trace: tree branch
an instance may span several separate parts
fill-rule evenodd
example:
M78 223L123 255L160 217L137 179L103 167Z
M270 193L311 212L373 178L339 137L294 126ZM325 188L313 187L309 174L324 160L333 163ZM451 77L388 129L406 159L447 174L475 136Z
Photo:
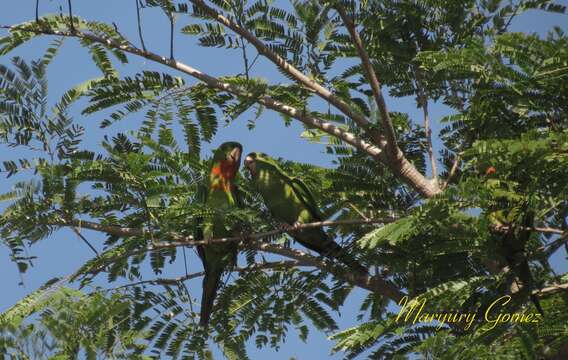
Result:
M68 222L64 221L52 222L45 225L49 225L67 227L83 228L105 233L110 235L128 237L145 235L146 231L144 229L123 227L112 225L105 225L89 221L75 219ZM265 232L249 234L240 236L202 240L195 240L190 236L181 236L173 234L166 234L171 238L175 239L177 243L159 243L153 245L159 247L165 244L180 244L180 246L190 246L205 245L238 241L242 241L243 238L257 240L280 234L285 233L286 229L277 229ZM332 220L309 223L299 225L295 228L297 230L330 226L375 224L382 223L384 224L394 222L398 218L389 217L384 218L357 219L341 220Z
M247 249L253 249L278 255L292 259L298 262L297 266L312 266L322 270L327 271L332 274L337 278L353 285L382 295L394 301L398 302L405 294L398 289L390 282L377 275L373 276L350 271L344 267L339 266L328 260L309 255L308 253L274 244L263 243L259 241L247 241L241 238L242 242L240 247ZM96 273L101 271L109 265L117 261L144 253L177 247L199 245L208 245L214 242L215 243L232 240L229 238L224 239L216 239L208 241L175 242L155 244L144 249L134 250L106 260L104 263L89 271L89 273ZM75 278L81 274L78 273L73 276Z
M560 234L560 237L552 242L541 247L539 250L543 250L545 257L548 257L555 253L559 248L567 242L568 242L568 230L554 229L550 229L550 230L552 230L547 233ZM561 232L556 232L559 231Z
M10 30L29 31L37 34L52 35L85 39L132 54L143 57L152 61L162 64L191 76L203 82L209 87L230 93L237 96L252 99L258 103L270 109L296 119L308 126L319 129L326 133L335 137L371 156L387 165L393 173L425 197L430 198L441 192L439 187L423 176L405 157L401 150L392 156L385 156L383 149L386 147L386 140L382 139L378 145L374 145L335 125L315 117L304 110L299 110L278 101L267 95L259 97L247 90L221 81L214 77L185 64L136 47L129 42L125 44L109 38L75 30L74 32L48 29L28 29L15 26L0 26L2 28Z
M383 295L394 301L398 301L405 295L388 281L377 276L364 275L347 271L327 260L318 258L301 251L258 241L263 238L284 233L285 229L276 229L271 231L240 236L202 240L195 240L191 237L172 236L179 241L155 243L145 248L132 251L110 259L92 271L100 271L110 264L126 257L130 257L147 252L171 248L198 245L205 246L218 243L224 243L237 241L242 242L241 247L250 248L287 257L300 262L305 266L313 266L331 273L338 278L354 285ZM119 236L138 236L144 234L143 230L131 228L122 228L115 226L108 226L86 221L74 220L70 223L58 223L50 225L71 226L79 226L79 222L82 227ZM314 228L328 226L363 224L386 223L396 221L396 218L374 218L372 219L360 219L316 222L299 225L298 229ZM560 229L533 227L524 230L548 233L559 233ZM505 226L495 228L499 231L506 231L510 228Z
M388 152L392 156L399 151L393 124L383 95L381 89L381 85L375 71L374 70L361 38L355 27L353 20L348 16L342 5L338 4L336 8L354 43L354 45L361 60L365 76L369 82L375 101L379 109L380 114L385 126Z
M169 18L170 22L170 59L174 59L174 35L175 27L174 14L170 14Z
M209 6L202 0L190 0L191 3L213 19L224 26L230 29L245 39L255 47L260 54L268 59L303 85L334 106L368 132L374 140L375 144L380 146L386 141L376 132L371 129L371 124L365 116L353 110L350 106L327 89L312 79L311 79L268 47L259 39L246 29L223 15L213 8Z
M533 291L533 294L539 297L541 297L555 294L559 292L566 291L568 291L568 283L564 283L562 284L558 284L543 288L543 289Z
M109 289L105 289L104 292L113 291L134 286L145 285L175 285L181 282L201 277L205 275L203 271L172 278L160 278L149 280L144 280ZM257 263L249 267L236 267L229 271L241 273L257 270L265 270L289 268L304 266L310 266L309 264L296 260L290 261L281 261L273 262Z
M555 228L545 227L516 227L516 228L521 230L535 232L553 234L557 234L561 235L567 233L564 230ZM500 232L506 232L510 230L511 228L510 226L502 225L497 225L493 227L495 228L494 229Z
M106 225L94 222L82 220L75 219L71 221L64 221L49 223L45 225L50 225L79 228L79 230L83 228L105 233L110 235L117 236L129 237L134 236L141 236L145 234L145 230L137 228L122 227L114 225Z
M361 38L355 27L355 25L342 6L339 3L336 8L355 45L355 47L362 62L366 77L370 85L385 127L387 141L383 143L381 148L386 150L385 162L393 172L397 176L402 179L423 195L430 198L441 192L441 189L436 181L430 181L413 166L406 158L398 146L394 129L386 103L381 90L381 85L372 65Z
M427 146L427 150L430 161L432 173L432 179L437 179L437 166L436 159L434 155L432 137L432 133L430 125L430 120L428 106L428 97L424 88L422 80L423 80L421 70L417 67L415 67L416 81L418 92L419 101L421 106L423 110L423 120L424 128L426 135Z
M192 246L241 241L245 238L247 239L258 240L268 237L278 235L286 232L286 229L275 229L270 231L250 234L244 234L241 236L228 237L205 240L195 240L190 236L181 236L173 234L168 234L169 237L175 239L176 242L162 243L155 244L156 247L178 244L178 246ZM124 227L113 225L105 225L95 222L75 219L69 222L63 221L48 223L48 225L67 227L75 227L79 229L83 228L105 233L116 236L132 237L133 236L142 236L147 232L143 229ZM352 219L346 220L331 220L301 224L296 227L297 230L313 228L330 227L345 225L385 224L395 222L399 218L391 217L383 218ZM561 243L567 240L563 237L568 236L565 230L547 227L523 227L522 230L543 233L565 235L553 243L547 245L546 248L556 243ZM510 226L493 226L493 231L504 232L510 231Z
M142 49L145 53L146 49L145 44L143 36L142 28L141 23L140 4L139 1L141 0L135 0L136 4L137 18L137 28L139 37L141 44Z
M451 168L447 178L446 180L441 187L443 191L449 184L457 172L459 168L459 164L461 161L461 155L456 153L456 157L455 157Z
M349 271L343 267L338 266L327 260L318 258L298 250L286 248L278 245L263 243L257 240L262 238L279 234L286 231L282 229L277 229L268 232L232 237L203 240L194 240L190 237L176 237L181 241L154 243L145 248L131 251L106 260L105 262L88 272L99 272L110 264L122 259L148 252L187 246L205 246L218 243L224 243L237 241L242 242L241 247L255 249L291 258L299 262L297 266L313 266L331 273L338 278L354 285L383 295L397 302L405 295L388 281L377 276L372 276ZM299 225L297 229L303 229L327 226L362 224L385 223L395 221L395 218L381 218L383 219L324 221ZM115 234L124 234L139 235L144 233L140 230L134 231L130 228L124 228L123 232L114 226L106 226L90 222L86 222L88 228L98 231L108 230ZM73 226L77 221L71 223L63 226Z
M247 247L283 256L297 260L326 271L330 272L338 278L343 280L351 284L384 296L396 302L398 302L406 295L393 284L389 281L382 278L378 275L374 276L361 274L338 266L324 259L320 259L298 250L287 248L273 244L256 242L244 245Z
M441 190L437 184L429 181L407 160L397 144L393 125L384 98L380 89L380 85L364 49L359 34L355 31L359 44L358 49L362 51L362 58L367 65L365 68L368 72L371 86L385 125L387 134L386 139L379 132L372 128L372 125L366 117L352 109L349 105L312 79L308 77L269 48L261 41L246 29L221 14L216 10L207 5L203 0L190 0L191 3L210 17L249 41L255 47L259 53L271 61L296 80L341 111L369 134L378 149L373 149L376 154L370 154L391 168L394 174L400 177L421 194L429 198L438 194ZM298 115L303 116L297 113L291 116L298 119ZM387 157L382 153L386 149ZM368 148L365 152L370 153ZM349 141L345 141L352 145Z
M78 31L72 32L46 29L36 30L22 29L15 26L5 26L0 27L9 30L29 31L40 34L82 38L124 51L131 54L137 55L177 70L193 77L203 82L209 87L224 91L240 97L251 98L255 95L245 90L234 86L228 83L222 82L216 78L178 61L164 57L149 51L144 51L130 44L124 44L111 39L88 33ZM255 101L273 110L296 119L310 127L317 128L330 135L337 137L352 146L377 159L384 161L382 154L382 150L378 147L365 141L351 133L340 128L331 123L323 121L311 115L306 112L284 104L268 96L263 96L259 98L255 98Z

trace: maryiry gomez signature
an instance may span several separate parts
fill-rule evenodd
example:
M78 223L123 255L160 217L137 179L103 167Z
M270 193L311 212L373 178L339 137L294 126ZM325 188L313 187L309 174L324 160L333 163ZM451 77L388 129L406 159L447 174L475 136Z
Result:
M463 313L455 311L430 313L424 311L427 300L418 298L410 300L408 296L404 296L398 303L401 307L395 321L415 324L417 323L438 322L437 330L442 329L445 324L454 323L465 323L464 330L468 330L475 321L478 316L483 316L483 321L487 323L482 329L487 330L491 330L501 323L539 323L541 319L541 313L518 313L502 312L503 308L511 301L511 295L505 295L492 302L482 315L475 312L467 313Z

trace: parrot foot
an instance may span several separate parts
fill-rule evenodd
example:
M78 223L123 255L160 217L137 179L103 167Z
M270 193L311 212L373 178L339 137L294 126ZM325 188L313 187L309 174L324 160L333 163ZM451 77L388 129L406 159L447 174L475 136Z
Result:
M287 223L282 223L279 225L279 229L291 233L295 232L299 230L299 228L302 224L298 222L296 222L292 225L291 225Z
M249 241L249 237L248 234L243 231L238 234L238 235L240 238L240 242L244 244L245 243L246 243L248 239Z
M296 231L300 229L302 225L302 223L296 221L292 226L293 231Z

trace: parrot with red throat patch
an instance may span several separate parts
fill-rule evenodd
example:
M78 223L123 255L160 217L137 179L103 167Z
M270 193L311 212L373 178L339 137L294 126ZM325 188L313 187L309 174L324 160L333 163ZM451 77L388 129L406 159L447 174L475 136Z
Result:
M280 167L277 162L265 154L253 152L247 155L244 164L251 174L252 180L272 215L278 220L289 226L291 236L298 242L307 248L316 252L323 256L337 259L360 273L367 274L367 269L363 266L344 249L334 241L320 228L294 229L299 225L307 223L323 221L322 216L311 192L305 184L299 179L288 176Z
M237 191L234 181L239 169L242 150L242 145L236 142L225 142L215 151L210 170L205 202L207 206L217 211L212 217L204 220L202 226L202 236L205 240L210 239L228 237L232 235L232 231L226 227L222 211L237 207ZM204 267L203 290L201 303L200 324L203 328L208 325L215 298L220 285L223 273L235 265L237 260L237 242L228 242L196 247Z

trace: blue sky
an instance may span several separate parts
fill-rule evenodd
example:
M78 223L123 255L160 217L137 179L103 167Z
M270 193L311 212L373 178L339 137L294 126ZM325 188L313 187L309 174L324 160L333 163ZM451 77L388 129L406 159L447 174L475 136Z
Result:
M71 273L86 260L92 258L92 253L71 231L62 230L32 247L30 253L38 257L31 269L21 278L14 264L10 262L8 249L0 246L0 311L4 310L51 278ZM288 159L326 166L331 165L331 158L323 152L323 148L299 138L302 128L295 121L287 128L276 113L265 112L252 132L246 128L246 116L226 127L221 128L211 144L204 148L206 153L224 141L236 140L242 143L246 151L261 151ZM88 54L74 40L68 40L49 70L51 100L55 100L66 90L82 81L99 75ZM215 76L238 73L242 70L240 54L223 50L197 47L193 38L177 36L176 41L176 58L200 70ZM137 44L134 1L103 0L93 1L74 1L74 13L87 18L117 23L121 32ZM325 334L312 332L307 343L302 343L292 333L279 352L270 356L275 359L287 359L294 355L297 359L328 358L332 343L326 340ZM151 50L165 56L169 55L168 40L168 20L159 9L145 9L143 13L144 22L147 26L144 31L146 46ZM98 124L102 117L99 113L92 116L75 118L87 129L85 146L91 148L98 146L104 135L136 128L140 123L133 117L104 130L99 129ZM560 25L567 31L567 16L530 12L519 17L512 25L512 30L543 33L555 25ZM35 0L3 0L0 15L0 24L5 25L29 20L34 18ZM19 54L27 58L36 58L42 55L47 45L52 39L37 40L8 56L0 59L0 63L7 64L11 55ZM393 111L407 112L416 120L420 119L420 111L416 109L413 99L388 99L389 109ZM129 65L118 68L122 76L145 70L164 70L164 68L131 56ZM270 63L259 61L255 68L255 75L261 75L273 82L283 79ZM345 306L338 320L341 328L353 325L357 306ZM434 134L439 130L438 120L448 113L448 109L438 104L432 104L431 111ZM65 9L66 1L45 1L41 2L41 13L57 12L60 5ZM21 157L17 150L2 148L0 161ZM101 249L101 235L84 232L93 244ZM183 274L183 265L175 262L169 269L171 275ZM252 358L264 358L273 352L269 349L251 352ZM566 263L560 263L565 254L559 254L554 263L560 271L567 271ZM7 191L15 179L2 179L2 192ZM192 270L200 271L200 263L197 261L191 261ZM187 19L178 18L177 28L187 24ZM364 291L355 291L353 300L364 295ZM199 286L199 280L193 282L191 286ZM559 1L564 5L568 5L568 1ZM24 285L17 285L23 280Z

